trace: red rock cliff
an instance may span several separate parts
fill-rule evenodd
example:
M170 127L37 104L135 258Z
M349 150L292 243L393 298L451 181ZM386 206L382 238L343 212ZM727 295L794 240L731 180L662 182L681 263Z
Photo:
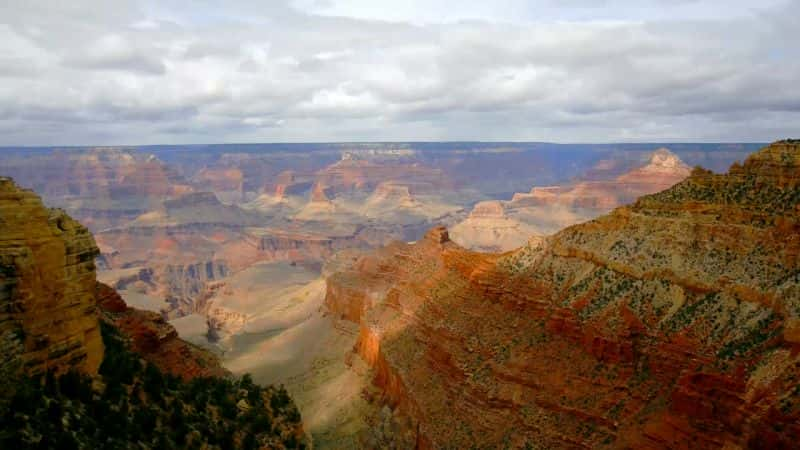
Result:
M186 380L196 377L213 376L225 376L227 372L214 355L179 338L176 330L160 314L128 307L115 290L101 283L97 283L97 292L100 317L120 330L122 334L130 339L131 349L140 354L148 361L156 365L164 372L178 376Z
M455 246L439 228L415 245L396 243L360 260L346 273L330 276L327 303L330 309L361 324L358 353L375 368L375 382L385 391L385 400L416 422L419 448L509 447L586 448L793 448L800 437L800 150L797 142L780 142L766 148L722 176L696 169L686 181L593 221L568 228L547 240L506 255L475 254Z

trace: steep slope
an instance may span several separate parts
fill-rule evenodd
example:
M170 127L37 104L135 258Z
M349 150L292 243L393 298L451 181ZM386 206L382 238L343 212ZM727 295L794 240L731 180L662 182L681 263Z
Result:
M375 383L383 389L386 402L410 418L412 426L394 439L424 448L504 447L589 448L793 448L800 437L800 339L800 141L782 141L765 148L721 176L697 168L684 182L592 221L569 228L542 242L506 255L481 255L464 250L450 242L445 229L432 230L424 240L414 245L396 243L360 260L352 270L329 277L326 303L332 311L360 324L358 352L376 371Z
M220 365L220 361L212 354L198 348L179 338L176 329L168 323L159 314L129 307L114 289L98 282L97 287L97 299L101 320L119 330L122 335L128 338L131 350L141 355L149 362L155 365L164 373L187 380L199 377L224 377L228 372Z
M33 192L18 188L10 178L0 178L0 306L0 340L2 347L1 373L8 374L21 370L31 375L54 371L60 373L74 367L89 374L96 373L102 359L103 348L95 312L94 285L94 258L99 252L89 231L60 210L48 210Z
M3 177L0 181L0 277L2 312L0 319L0 373L4 378L0 391L0 448L209 448L304 448L307 443L298 411L284 388L256 386L248 376L233 380L214 356L179 339L174 328L157 315L129 308L112 289L96 283L93 258L99 253L88 230L59 210L48 210L33 192L20 189L9 179Z

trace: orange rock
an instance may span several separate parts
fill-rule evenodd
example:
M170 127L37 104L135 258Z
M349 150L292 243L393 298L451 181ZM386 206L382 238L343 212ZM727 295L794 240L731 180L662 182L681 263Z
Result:
M385 400L416 424L418 448L523 447L527 444L547 448L791 448L800 438L800 356L796 343L800 281L800 240L794 227L798 212L793 201L800 200L800 143L779 142L761 151L724 176L697 169L687 179L665 191L643 197L634 204L503 256L468 252L449 241L445 228L435 228L416 244L395 243L359 260L348 269L329 277L326 304L331 311L361 325L356 351L375 370L375 384L383 389ZM687 171L665 152L656 153L646 175Z
M95 374L103 358L103 346L95 313L94 259L99 252L91 235L86 228L59 210L45 208L38 196L32 192L18 188L10 178L0 178L0 306L0 334L3 345L3 360L0 364L0 372L15 372L21 370L29 374L41 374L47 371L64 372L74 367L90 374Z

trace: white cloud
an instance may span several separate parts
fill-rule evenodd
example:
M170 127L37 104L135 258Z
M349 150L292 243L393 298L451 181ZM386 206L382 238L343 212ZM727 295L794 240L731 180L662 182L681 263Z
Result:
M726 2L725 15L711 19L706 7L717 2L647 0L665 19L657 19L640 9L641 2L607 0L599 10L592 1L532 2L505 0L507 9L489 8L489 3L445 1L394 3L392 9L375 1L341 0L293 2L293 8L279 2L238 1L221 6L192 2L126 2L110 7L104 2L78 1L51 7L50 2L20 0L0 4L0 144L83 144L266 141L477 139L584 141L645 140L768 140L796 133L800 107L800 51L793 45L800 9L795 2L751 11L751 1Z

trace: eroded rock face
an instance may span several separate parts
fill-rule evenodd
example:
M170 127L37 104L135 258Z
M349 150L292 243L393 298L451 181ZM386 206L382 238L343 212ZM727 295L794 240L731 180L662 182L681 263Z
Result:
M189 344L178 337L177 331L160 314L128 307L124 301L115 290L101 283L97 283L97 295L100 317L122 332L130 341L132 350L138 353L148 361L158 366L163 371L187 380L197 377L224 376L228 373L213 354Z
M312 187L312 175L297 174L293 171L283 171L263 190L267 193L272 193L278 199L284 199L290 196L297 196L301 195L307 191Z
M452 228L454 238L460 245L477 251L508 251L516 249L528 242L531 237L541 238L565 227L588 220L608 212L614 208L633 201L640 196L664 190L686 178L690 172L689 167L676 155L667 149L661 148L651 153L646 163L630 169L620 175L613 175L630 162L609 160L599 162L593 169L584 174L582 181L565 185L534 187L527 193L515 193L510 201L487 201L476 204L468 218Z
M383 389L387 403L412 419L420 448L458 447L631 448L792 448L800 437L800 356L798 338L800 305L800 143L780 142L767 147L722 176L698 169L678 185L592 221L569 228L548 239L506 255L477 254L462 249L436 231L414 245L395 243L359 260L347 271L329 277L326 303L332 311L361 324L357 351L375 370L375 383Z
M13 175L21 186L31 188L45 199L48 205L63 207L75 218L94 231L122 224L153 207L164 199L192 191L193 187L173 170L153 155L120 148L94 148L85 150L72 150L58 151L48 155L29 156L19 160L6 161L5 175Z
M398 182L407 181L422 185L427 185L429 190L450 185L446 176L441 170L428 167L418 163L409 163L405 161L375 161L367 159L354 159L351 155L345 154L339 162L333 164L318 172L316 176L317 182L331 188L335 193L353 191L372 191L380 184L387 181L394 181Z
M333 194L333 189L330 187L318 182L314 184L311 192L310 201L312 203L326 203L330 202Z
M50 371L61 373L74 368L92 375L96 374L104 355L99 319L109 322L131 341L132 349L165 371L187 379L198 376L217 376L226 374L215 357L184 342L160 314L129 308L113 288L96 282L94 259L99 252L90 231L60 210L45 208L39 197L31 191L20 189L9 178L0 178L0 299L0 340L3 344L0 371L6 375L22 373L33 376ZM206 272L214 268L198 267L188 269ZM139 277L150 281L146 274Z
M3 348L0 369L3 373L16 373L20 370L29 375L41 374L50 370L60 373L74 367L90 374L96 373L103 358L103 347L95 311L94 260L98 253L94 240L86 228L59 210L45 208L38 196L31 191L19 189L10 178L0 178L0 306L0 340Z
M556 205L592 209L604 212L633 201L638 197L666 189L683 180L690 174L690 168L676 155L667 149L661 148L652 153L646 164L611 179L582 181L572 186L534 187L529 194L516 194L510 203L509 207L542 206Z

